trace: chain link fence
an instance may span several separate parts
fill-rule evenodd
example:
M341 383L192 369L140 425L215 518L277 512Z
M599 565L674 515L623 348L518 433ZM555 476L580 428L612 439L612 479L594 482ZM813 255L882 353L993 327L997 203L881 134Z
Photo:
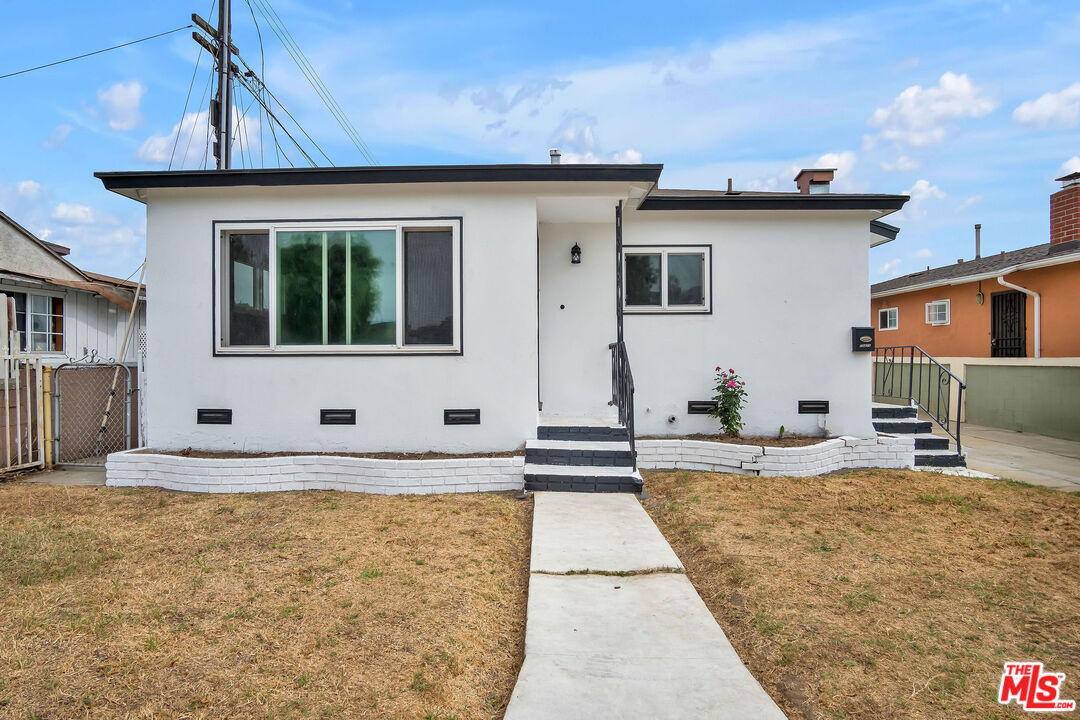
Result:
M137 442L137 429L133 438L132 429L139 426L134 416L138 404L134 400L133 370L127 366L117 363L97 363L93 364L62 364L54 370L55 438L55 463L85 465L103 465L106 455L134 447Z

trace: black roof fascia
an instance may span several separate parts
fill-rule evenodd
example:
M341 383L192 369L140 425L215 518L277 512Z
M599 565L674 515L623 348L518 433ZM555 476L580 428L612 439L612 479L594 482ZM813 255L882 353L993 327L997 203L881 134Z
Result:
M882 195L794 194L787 195L760 195L738 194L710 196L660 197L646 197L638 209L643 211L666 210L882 210L894 211L901 209L910 197L903 195Z
M372 166L329 168L271 168L219 170L98 172L94 174L109 191L160 188L194 188L248 186L283 186L357 184L508 182L556 182L560 181L597 182L657 182L663 165L659 164L578 164L556 165L529 164L507 165L400 166Z
M878 220L873 220L870 224L870 232L885 238L891 241L895 239L899 232L900 228Z

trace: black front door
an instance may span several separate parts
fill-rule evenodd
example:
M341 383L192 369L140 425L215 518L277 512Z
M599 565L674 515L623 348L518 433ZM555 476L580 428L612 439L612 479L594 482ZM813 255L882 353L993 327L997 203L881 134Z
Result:
M993 293L991 297L991 357L1026 357L1026 295L1018 291Z

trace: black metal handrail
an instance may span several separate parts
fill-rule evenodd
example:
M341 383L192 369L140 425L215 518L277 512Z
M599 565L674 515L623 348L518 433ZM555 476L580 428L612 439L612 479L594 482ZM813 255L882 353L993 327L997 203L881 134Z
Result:
M874 350L874 396L893 399L906 399L909 403L914 403L942 428L956 443L957 453L961 453L960 430L960 416L966 384L957 376L917 345L879 347ZM957 402L954 410L951 403L953 385L957 386Z
M620 340L609 345L612 359L612 404L617 407L619 421L627 430L631 454L633 459L633 469L637 469L636 447L634 425L634 382L624 342Z

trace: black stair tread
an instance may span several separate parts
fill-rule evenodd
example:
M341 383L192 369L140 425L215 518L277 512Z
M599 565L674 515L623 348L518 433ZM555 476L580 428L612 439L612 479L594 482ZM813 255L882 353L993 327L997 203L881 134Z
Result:
M875 419L915 419L918 415L918 408L911 406L899 406L879 407L876 406L872 408L872 417Z
M916 453L914 460L914 465L924 467L928 466L935 467L966 467L966 460L965 456L958 454L937 454L931 455Z

